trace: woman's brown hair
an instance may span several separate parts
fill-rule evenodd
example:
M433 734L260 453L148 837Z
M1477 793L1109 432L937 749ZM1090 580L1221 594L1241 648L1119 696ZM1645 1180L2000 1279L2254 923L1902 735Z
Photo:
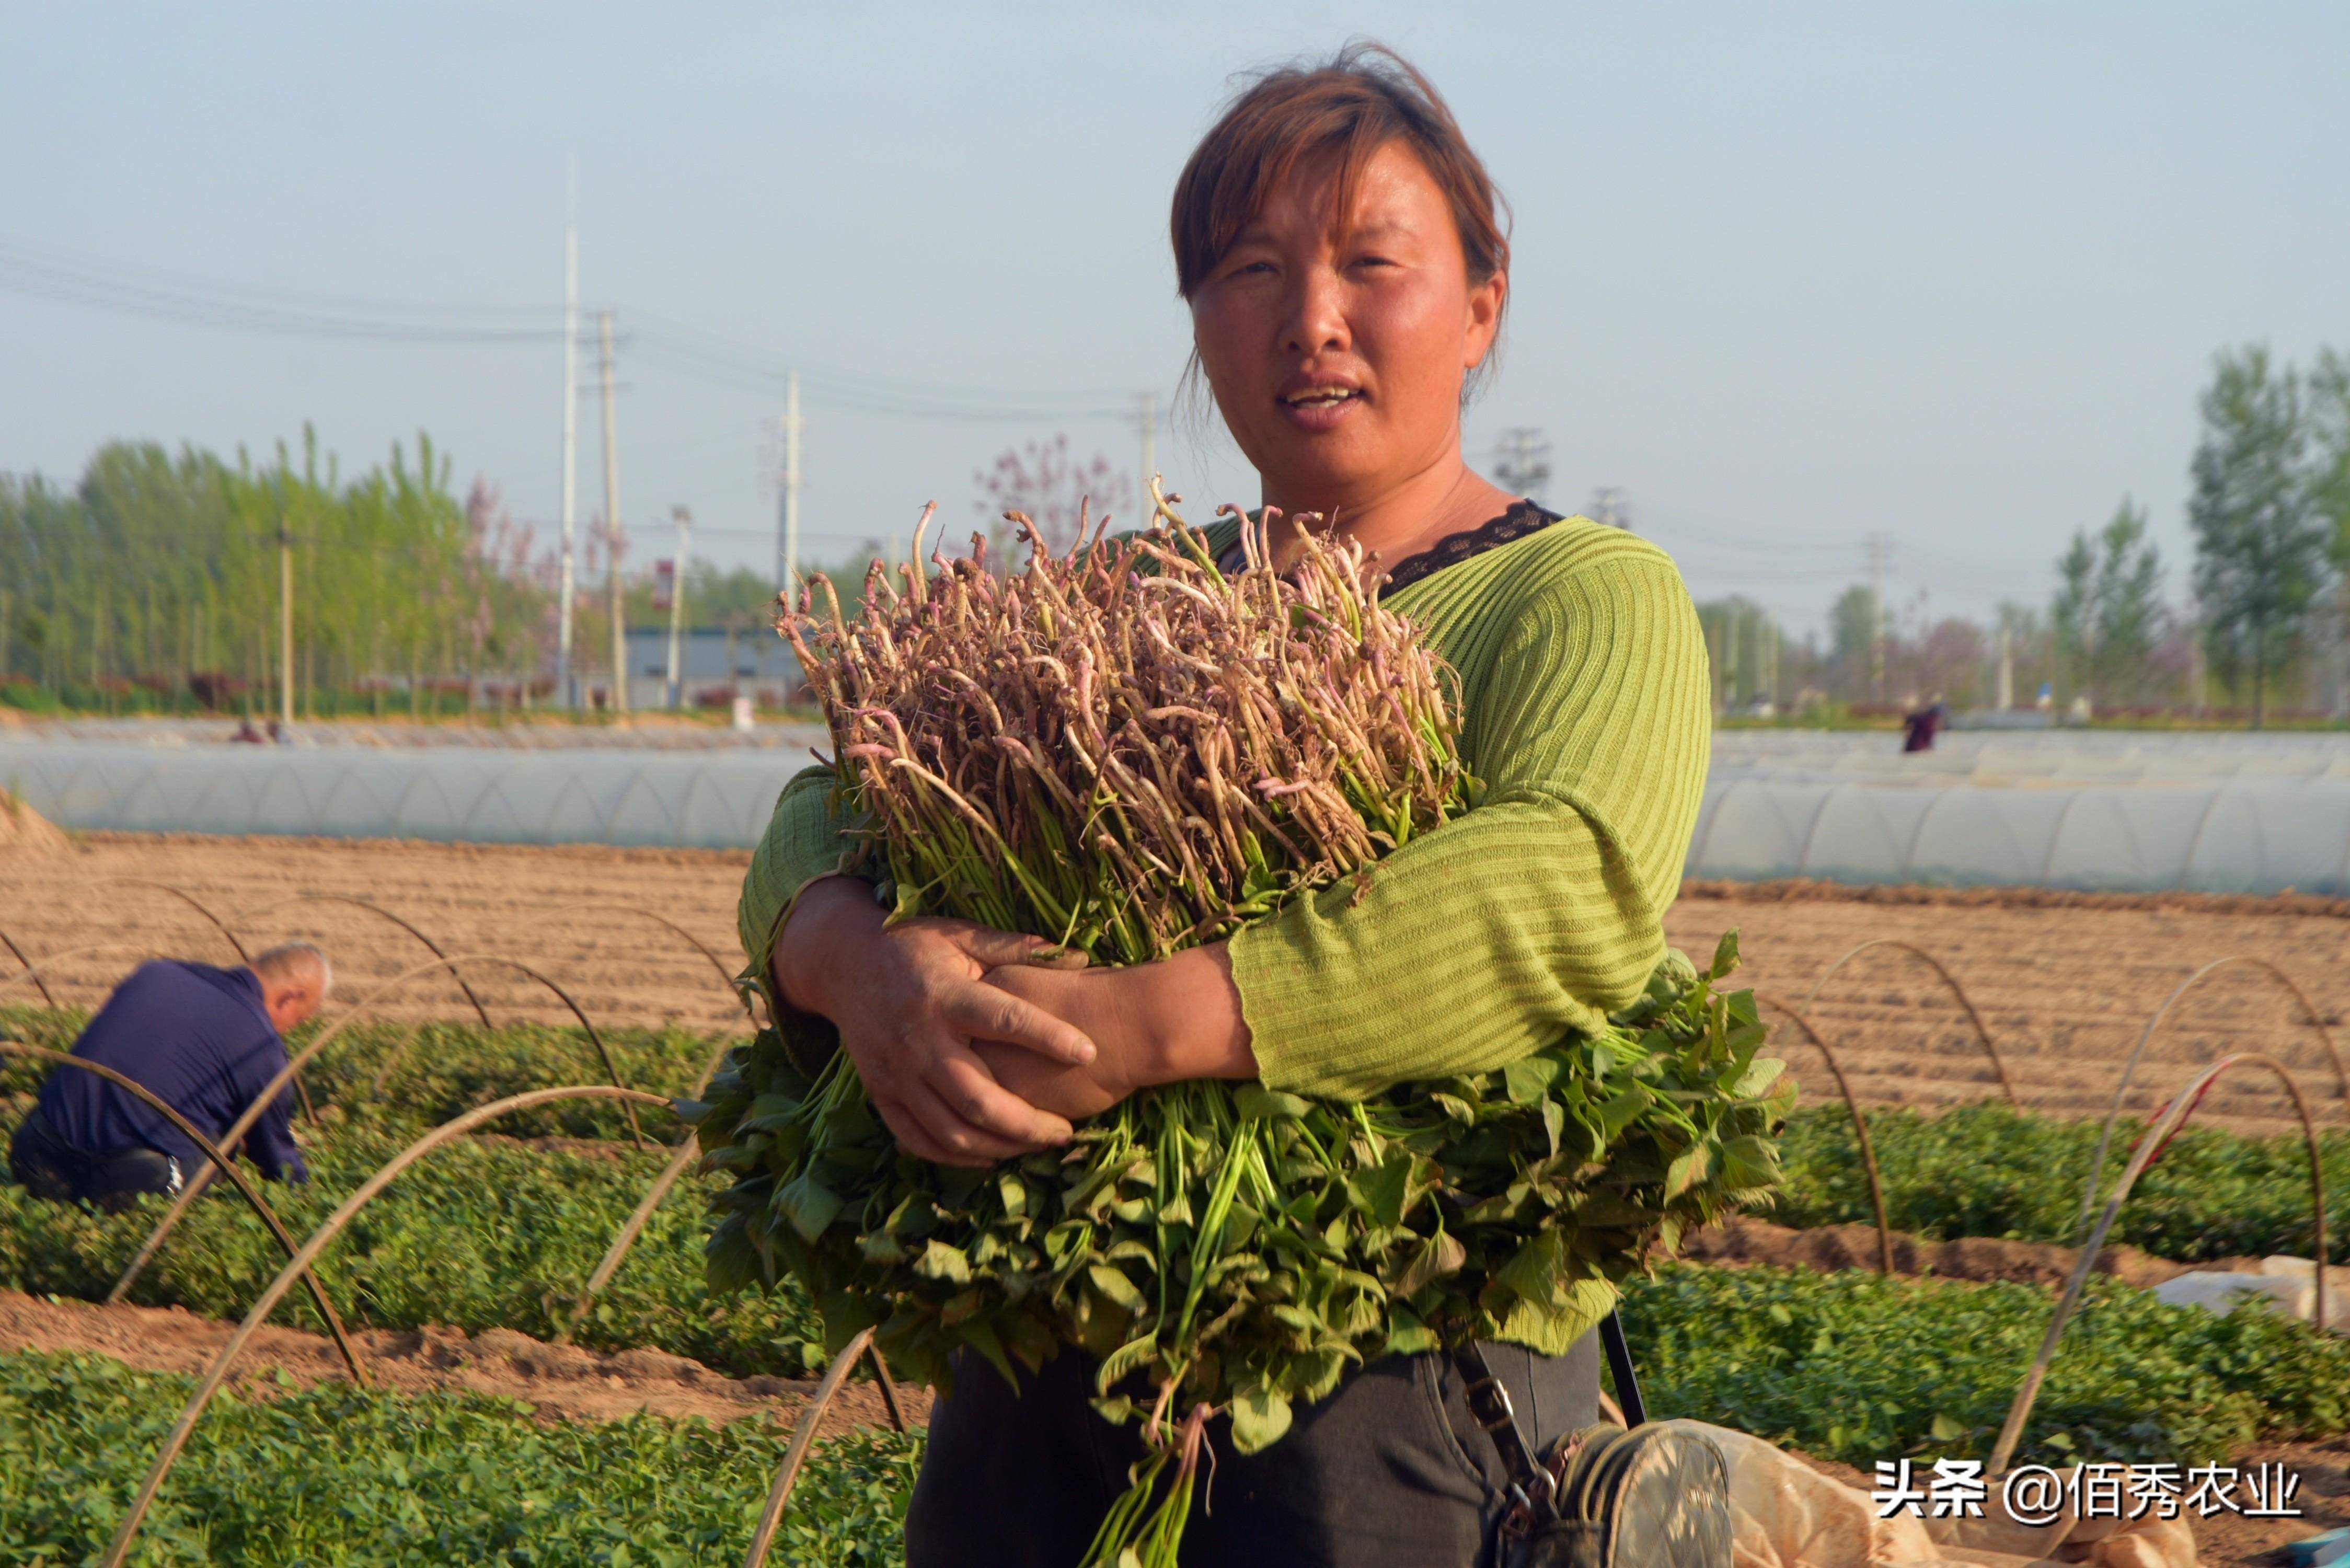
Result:
M1325 65L1280 67L1257 78L1235 99L1193 151L1175 187L1170 228L1180 296L1191 298L1274 189L1305 164L1335 162L1338 213L1347 212L1355 182L1373 154L1390 141L1400 141L1419 158L1450 202L1472 286L1508 270L1507 207L1440 95L1420 72L1383 44L1351 42Z

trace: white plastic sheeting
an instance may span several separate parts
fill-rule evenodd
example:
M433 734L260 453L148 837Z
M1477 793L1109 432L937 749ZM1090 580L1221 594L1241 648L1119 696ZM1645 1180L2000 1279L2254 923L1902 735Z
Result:
M2011 787L1836 782L1749 775L1710 782L1688 864L1690 876L1742 879L1805 877L1836 881L2030 886L2117 890L2350 893L2350 779L2320 778L2292 784L2264 783Z
M2058 784L2255 782L2296 782L2329 778L2350 783L2350 734L2340 732L2150 732L2058 730L1944 732L1931 752L1904 754L1897 736L1886 732L1827 732L1783 730L1722 730L1714 736L1711 777L1717 783L1742 777L1808 778L1923 786L1961 784L2003 788Z
M765 749L728 752L412 750L46 744L0 741L0 781L48 819L73 829L380 837L511 843L570 843L735 848L756 843L785 783L808 758Z
M1847 881L2350 895L2350 737L1962 733L1934 752L1904 758L1886 733L1721 732L1687 867L1692 877L1756 879L1798 876ZM768 743L722 749L338 745L282 747L79 740L28 733L0 739L0 784L67 828L720 847L747 847L762 834L778 792L822 733L810 728L788 746Z

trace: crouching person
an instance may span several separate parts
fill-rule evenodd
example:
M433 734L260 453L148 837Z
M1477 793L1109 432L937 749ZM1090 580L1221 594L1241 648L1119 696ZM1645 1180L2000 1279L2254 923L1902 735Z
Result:
M328 961L316 945L298 943L271 949L244 968L224 969L174 961L149 961L121 983L76 1041L71 1054L113 1069L153 1093L216 1143L289 1061L284 1033L316 1012L332 982ZM159 1111L97 1075L61 1067L44 1084L36 1106L18 1127L9 1153L14 1178L36 1197L122 1210L142 1193L175 1194L205 1167L203 1153ZM308 1173L289 1130L294 1093L289 1085L265 1108L244 1140L244 1152L267 1179L305 1182Z

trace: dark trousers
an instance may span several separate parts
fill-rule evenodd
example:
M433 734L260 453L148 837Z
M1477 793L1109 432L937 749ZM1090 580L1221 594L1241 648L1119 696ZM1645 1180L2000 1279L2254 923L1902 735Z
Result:
M177 1160L151 1148L136 1148L98 1158L83 1154L58 1140L36 1106L19 1125L11 1145L10 1162L14 1178L36 1197L55 1201L88 1201L110 1211L129 1208L141 1193L175 1194L182 1183Z
M1287 1568L1493 1568L1499 1525L1508 1508L1499 1453L1471 1416L1448 1356L1388 1356L1355 1371L1327 1400L1297 1407L1293 1427L1278 1442L1251 1457L1234 1453L1225 1419L1210 1423L1213 1478L1204 1459L1181 1554L1195 1568L1273 1564ZM1089 1408L1093 1366L1085 1355L1066 1350L1015 1392L982 1359L966 1352L957 1362L952 1393L933 1406L928 1449L906 1521L909 1568L1076 1568L1109 1506L1128 1487L1128 1469L1144 1451L1133 1424L1113 1427ZM1515 1345L1487 1345L1487 1354L1530 1435L1542 1446L1596 1419L1600 1356L1596 1333L1584 1335L1563 1357L1541 1357Z

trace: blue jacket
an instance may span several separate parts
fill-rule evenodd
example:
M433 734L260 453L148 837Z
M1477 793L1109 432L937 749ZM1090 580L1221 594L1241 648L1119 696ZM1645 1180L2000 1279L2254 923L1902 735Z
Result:
M221 969L191 962L159 961L143 964L121 983L77 1040L72 1054L113 1068L152 1092L215 1141L288 1062L287 1051L265 1009L262 983L250 968ZM59 1067L40 1091L40 1110L52 1133L68 1147L98 1158L145 1147L175 1158L190 1180L208 1163L203 1153L155 1109L95 1075ZM307 1169L289 1134L294 1094L289 1084L256 1120L246 1138L246 1154L266 1177L307 1181Z

